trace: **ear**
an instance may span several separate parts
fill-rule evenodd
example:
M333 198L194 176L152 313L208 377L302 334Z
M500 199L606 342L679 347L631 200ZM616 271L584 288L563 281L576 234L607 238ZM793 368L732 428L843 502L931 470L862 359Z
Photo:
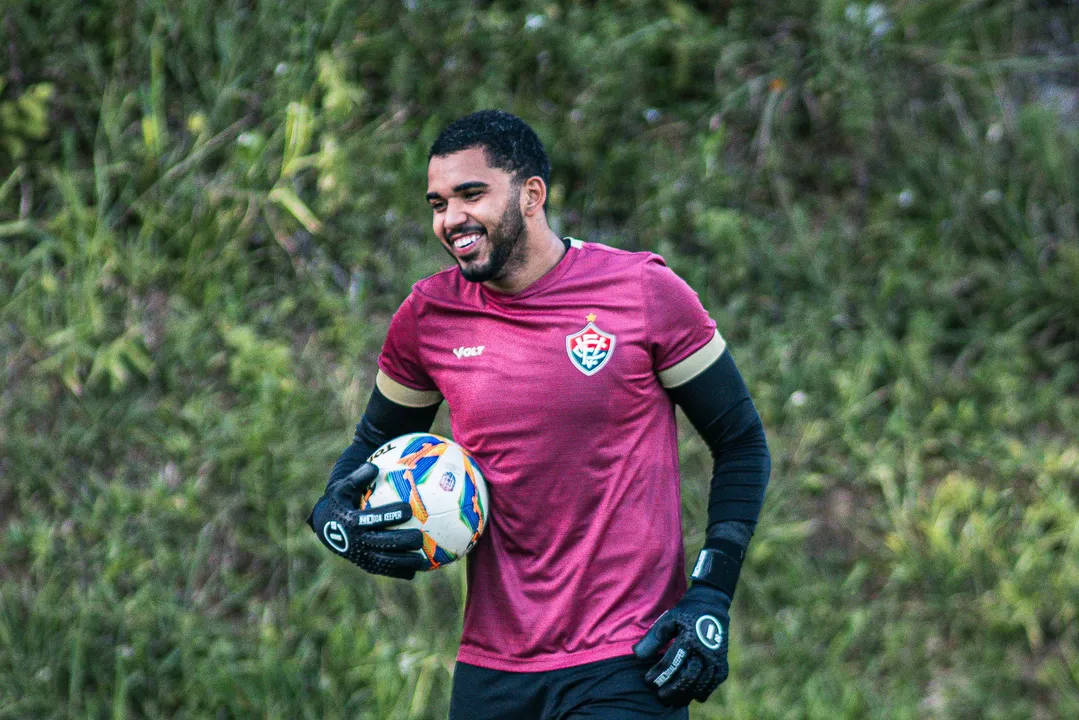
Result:
M547 198L547 187L544 181L538 176L533 176L524 181L521 192L522 213L526 216L531 217L543 210L544 204Z

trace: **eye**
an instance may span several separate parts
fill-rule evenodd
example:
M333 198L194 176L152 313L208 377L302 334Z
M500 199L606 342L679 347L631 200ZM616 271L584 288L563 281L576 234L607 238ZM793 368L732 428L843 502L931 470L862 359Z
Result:
M464 193L464 197L466 201L472 202L478 200L482 195L482 191L474 190Z
M444 201L437 201L431 203L432 210L436 213L439 213L445 210L446 204Z

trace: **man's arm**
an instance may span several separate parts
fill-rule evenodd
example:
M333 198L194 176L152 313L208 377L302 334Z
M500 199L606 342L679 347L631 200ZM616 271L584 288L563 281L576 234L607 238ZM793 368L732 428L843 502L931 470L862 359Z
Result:
M327 489L358 469L377 448L396 437L413 432L427 432L433 423L442 399L438 391L419 391L400 384L381 371L378 371L374 389L356 430L352 443L341 453L329 476Z
M429 431L442 398L436 391L419 391L400 384L380 371L376 379L376 385L350 445L342 452L331 471L326 490L309 515L308 524L326 547L369 573L411 579L416 571L430 568L429 561L418 551L422 546L422 532L417 529L389 529L412 518L411 505L402 502L359 510L361 498L377 477L379 468L366 460L379 446L403 434Z
M657 664L646 675L646 680L656 686L662 702L682 707L694 699L703 702L728 676L729 608L748 544L760 513L771 467L771 462L762 424L743 380L718 332L712 341L684 361L660 373L661 382L708 445L714 460L709 503L706 541L691 574L692 584L677 605L661 617L633 649L640 658L654 657L673 641Z
M671 398L682 408L690 422L706 442L713 456L713 470L708 509L708 525L705 545L694 571L695 577L710 566L709 581L732 597L745 553L760 514L771 469L771 460L762 423L743 380L728 350L696 376L677 386L668 388Z

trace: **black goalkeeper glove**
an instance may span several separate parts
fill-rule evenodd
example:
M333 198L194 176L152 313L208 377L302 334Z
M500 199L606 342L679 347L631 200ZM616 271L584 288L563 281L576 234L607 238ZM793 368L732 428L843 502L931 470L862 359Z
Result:
M308 524L326 547L369 573L411 580L417 571L429 569L430 561L420 553L413 552L422 548L422 532L417 529L388 530L384 528L404 523L413 517L411 509L407 502L392 503L364 510L358 510L362 496L378 475L378 467L367 461L349 475L330 486L308 516Z
M705 701L728 676L728 639L730 596L715 587L702 583L694 583L679 602L656 621L645 636L633 649L637 658L646 659L656 656L672 640L670 647L659 662L652 667L645 676L646 681L657 686L660 701L666 705L680 707L688 705L691 700Z

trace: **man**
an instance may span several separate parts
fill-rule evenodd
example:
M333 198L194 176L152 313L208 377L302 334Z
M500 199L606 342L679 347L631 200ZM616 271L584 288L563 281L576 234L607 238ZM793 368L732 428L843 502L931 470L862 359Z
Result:
M451 718L686 718L690 700L704 701L726 677L730 601L769 478L770 460L760 419L723 340L694 292L652 253L633 253L556 236L546 221L549 160L536 134L522 120L502 111L480 111L450 124L430 149L427 198L433 213L433 231L457 266L418 282L394 316L379 361L375 387L352 444L341 456L309 521L327 548L326 527L345 528L350 537L348 558L369 572L407 578L426 567L418 530L390 529L411 516L405 502L358 512L356 501L377 473L364 459L382 443L402 433L428 430L441 400L448 401L454 439L477 457L490 489L490 525L468 559L469 593L451 700ZM707 538L686 589L674 403L679 403L714 455Z

